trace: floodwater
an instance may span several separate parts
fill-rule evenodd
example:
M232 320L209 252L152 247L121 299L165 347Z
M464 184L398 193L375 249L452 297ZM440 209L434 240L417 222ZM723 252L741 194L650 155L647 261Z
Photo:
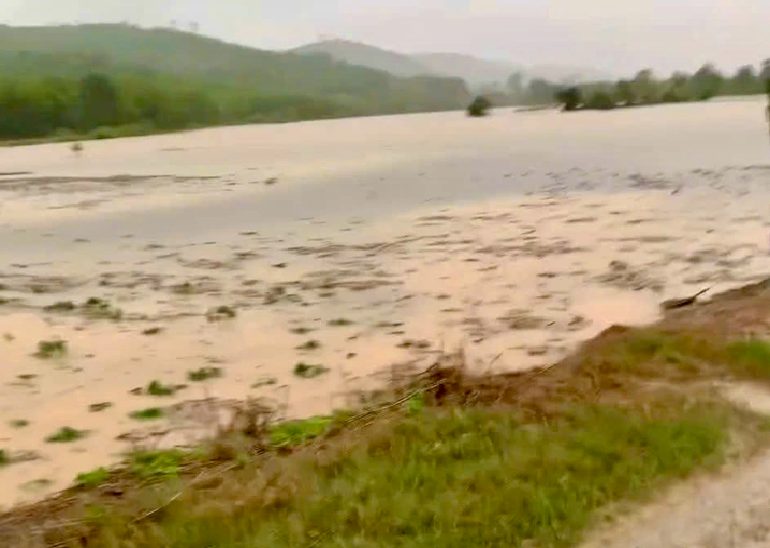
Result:
M656 319L660 301L710 288L714 292L764 278L770 266L770 148L760 98L596 113L500 112L481 120L450 113L210 129L181 134L86 143L81 155L62 144L0 149L0 448L13 462L0 470L0 506L34 499L70 485L78 473L118 462L131 447L193 444L201 426L194 408L264 397L289 419L351 405L357 393L385 383L396 365L427 367L441 350L465 347L473 366L481 370L517 370L551 363L610 325L646 323ZM46 359L36 356L39 341L66 340L66 353ZM84 432L82 438L64 445L45 440L64 426ZM155 406L165 411L158 422L137 422L130 413ZM293 373L297 362L325 368L322 375L308 380ZM154 379L173 389L172 396L152 396L145 389ZM199 382L188 377L202 368L215 368L219 376ZM222 305L234 309L235 317L209 313Z

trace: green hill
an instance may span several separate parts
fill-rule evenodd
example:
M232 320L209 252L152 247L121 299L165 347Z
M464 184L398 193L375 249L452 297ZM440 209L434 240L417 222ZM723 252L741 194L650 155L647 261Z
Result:
M61 128L82 131L105 125L139 124L170 128L217 123L300 120L327 117L456 109L465 106L470 96L461 79L424 76L403 79L381 71L340 62L326 56L266 51L227 43L193 33L163 28L146 29L123 25L102 24L46 27L0 27L0 109L5 115L0 121L0 138L43 136ZM84 80L95 72L108 78L101 99L113 104L89 109L82 101L93 96L84 91ZM90 120L84 118L84 111L100 111L102 115Z

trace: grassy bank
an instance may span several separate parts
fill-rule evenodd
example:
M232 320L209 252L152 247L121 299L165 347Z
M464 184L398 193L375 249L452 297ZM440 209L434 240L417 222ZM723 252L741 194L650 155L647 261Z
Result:
M648 329L612 328L562 362L549 368L515 374L474 376L466 370L462 354L444 357L426 373L392 389L391 402L356 415L344 413L291 424L271 425L255 411L241 428L194 452L158 452L133 454L125 468L115 471L96 470L79 477L80 487L46 502L16 510L0 518L0 540L3 546L18 547L181 548L447 546L559 547L576 545L588 528L617 511L619 502L644 500L661 487L699 471L715 469L730 458L747 456L770 441L770 421L723 400L712 382L770 382L770 345L756 336L747 336L768 314L770 294L762 284L752 290L715 298L712 303L672 314L658 326Z

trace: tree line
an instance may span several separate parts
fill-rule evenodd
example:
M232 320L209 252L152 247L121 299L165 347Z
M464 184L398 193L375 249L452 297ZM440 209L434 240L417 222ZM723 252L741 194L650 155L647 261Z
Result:
M212 125L289 121L384 114L462 109L471 97L462 79L427 76L400 79L384 72L337 62L330 58L266 51L230 44L199 35L171 29L144 29L127 25L75 25L51 27L0 27L0 140L82 136L86 138L140 134Z
M707 100L722 95L751 95L765 93L770 94L770 58L764 61L759 68L749 65L741 67L732 75L725 75L712 64L704 65L692 74L679 71L666 78L658 78L651 69L640 70L633 78L609 82L602 82L580 85L565 83L556 83L543 79L533 79L527 82L521 73L512 74L508 82L508 97L515 102L532 105L557 103L563 105L565 110L589 109L604 110L618 107Z

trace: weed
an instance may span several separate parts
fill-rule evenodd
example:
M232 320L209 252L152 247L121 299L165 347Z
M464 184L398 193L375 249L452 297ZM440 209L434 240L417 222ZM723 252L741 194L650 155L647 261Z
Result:
M17 419L9 422L9 424L12 428L17 429L25 428L26 427L30 425L29 421L22 419Z
M89 404L89 412L94 413L101 412L113 406L112 402L103 402L99 403Z
M137 421L149 421L162 419L165 415L163 409L159 408L146 408L148 409L139 410L131 412L129 415L130 418Z
M154 327L142 331L142 334L146 336L151 336L160 334L163 330L163 328L159 327Z
M129 467L132 473L139 477L144 479L159 478L178 475L181 464L186 456L183 452L174 450L169 450L165 451L142 451L131 453L129 461Z
M322 435L333 422L333 417L329 416L317 416L305 420L280 423L270 430L270 440L272 445L279 447L288 447L300 445L305 442Z
M81 439L87 436L89 432L74 429L70 427L63 427L58 431L45 439L46 442L59 444L72 443Z
M89 472L78 474L75 481L75 486L88 489L96 487L104 483L109 477L109 471L104 468L98 468Z
M0 467L2 467L7 466L10 462L10 458L5 450L1 449L0 450Z
M327 373L329 369L322 365L307 364L303 362L295 364L293 371L294 375L301 378L308 379L315 378Z
M220 320L231 319L235 318L237 314L236 310L229 306L224 305L211 309L206 313L206 317L209 322L220 321Z
M69 301L61 301L48 306L44 307L44 310L48 312L71 312L75 310L76 306L73 302Z
M736 373L755 379L770 379L770 345L767 341L756 339L733 342L727 346L727 354Z
M253 384L251 386L252 389L256 389L277 384L277 379L270 377L263 377Z
M314 331L313 329L305 327L296 327L298 328L293 328L291 329L291 333L299 335L304 335Z
M150 382L145 391L147 395L151 396L160 397L164 397L173 396L176 390L174 386L164 385L159 381L155 380Z
M328 322L328 325L332 327L344 327L353 325L354 323L353 321L345 318L336 318L338 319L333 319Z
M319 341L315 340L309 340L296 348L299 350L304 351L314 351L320 349L322 345Z
M108 302L96 297L91 297L83 304L82 309L85 316L95 319L103 319L120 320L123 314L121 310L114 307Z
M209 366L199 368L198 370L189 371L187 376L189 381L194 382L200 382L205 381L211 379L219 378L223 376L223 372L221 368L217 367Z
M43 340L38 343L38 351L33 355L36 357L42 359L49 359L60 358L66 355L68 351L68 345L66 341L62 340Z
M12 342L15 340L15 336L13 334L9 333L4 333L3 335L3 339L7 342Z

